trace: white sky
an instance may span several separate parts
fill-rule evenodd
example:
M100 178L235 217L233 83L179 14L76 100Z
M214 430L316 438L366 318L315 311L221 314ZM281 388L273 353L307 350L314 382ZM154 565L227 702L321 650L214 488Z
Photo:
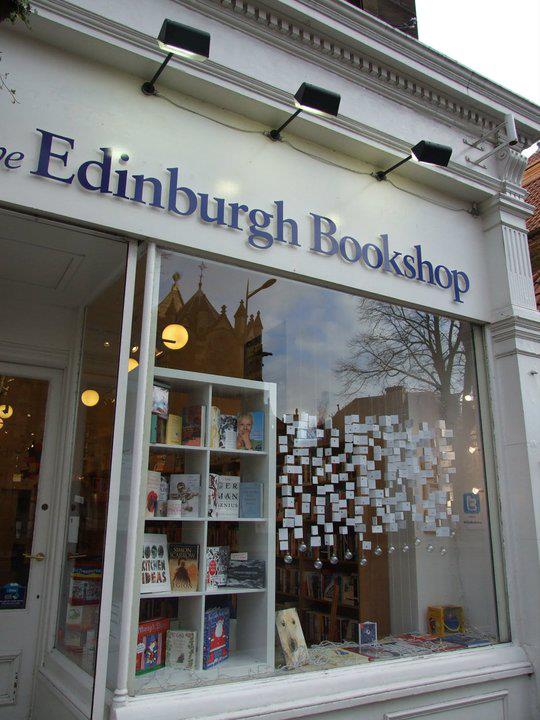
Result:
M420 41L501 85L540 105L540 0L451 0L416 0L419 36Z

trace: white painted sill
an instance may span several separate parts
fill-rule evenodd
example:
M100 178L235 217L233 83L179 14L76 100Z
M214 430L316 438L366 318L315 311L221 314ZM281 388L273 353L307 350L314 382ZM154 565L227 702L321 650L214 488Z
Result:
M40 672L50 684L78 710L86 717L90 717L93 686L93 678L83 670L57 650L55 648L47 654Z
M321 710L322 705L327 712L439 691L455 687L479 684L532 673L533 668L522 648L509 643L491 647L460 650L415 659L405 658L334 669L325 671L261 679L130 698L125 704L112 709L111 720L147 720L150 716L163 720L194 720L198 718L212 720L282 720L312 716Z

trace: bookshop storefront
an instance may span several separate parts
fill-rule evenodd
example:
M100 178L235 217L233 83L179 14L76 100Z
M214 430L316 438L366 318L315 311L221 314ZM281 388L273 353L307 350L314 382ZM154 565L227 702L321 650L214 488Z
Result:
M408 191L372 178L373 165L299 136L288 142L271 142L259 122L171 90L168 99L144 96L131 75L72 56L64 67L65 50L36 41L28 58L28 38L14 33L2 38L20 72L20 94L33 93L1 130L0 484L2 495L0 720L96 718L363 718L533 718L537 628L524 628L540 598L527 570L534 568L534 505L528 449L535 408L526 404L538 392L537 317L529 302L530 269L520 261L509 269L504 226L510 228L513 253L521 253L526 206L484 199L480 218L450 182L401 178ZM520 305L528 344L522 358L511 343L517 320L503 308ZM48 75L60 62L63 87L51 97Z

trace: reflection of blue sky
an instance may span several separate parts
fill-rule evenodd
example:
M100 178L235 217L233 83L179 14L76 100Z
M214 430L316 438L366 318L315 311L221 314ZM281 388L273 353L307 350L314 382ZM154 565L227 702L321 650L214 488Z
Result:
M329 412L334 412L340 399L340 384L333 373L338 361L348 355L347 341L359 330L357 315L357 299L347 294L315 286L279 278L275 285L255 295L249 302L248 310L250 315L260 311L264 328L263 335L264 351L273 355L264 359L263 379L278 384L278 413L292 412L296 409L315 414L322 400L327 400ZM240 299L245 299L247 280L251 290L260 286L269 276L256 272L206 261L202 289L217 310L226 304L229 320L233 323ZM172 253L165 253L162 260L161 273L160 300L170 291L174 271L181 273L179 287L185 303L198 288L201 260Z

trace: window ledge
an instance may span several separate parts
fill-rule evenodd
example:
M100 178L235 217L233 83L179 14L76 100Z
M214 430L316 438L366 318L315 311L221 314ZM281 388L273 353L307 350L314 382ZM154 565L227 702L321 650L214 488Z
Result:
M41 675L53 686L78 710L85 716L89 718L92 698L93 678L57 650L53 649L46 657L44 664L40 671Z
M227 684L208 687L129 698L124 705L113 708L110 720L148 720L150 714L163 720L174 720L204 718L215 720L283 720L287 718L313 717L324 705L325 711L333 711L453 688L489 682L532 673L533 668L523 649L510 643L492 647L448 652L416 659L407 658L316 672L278 677Z

